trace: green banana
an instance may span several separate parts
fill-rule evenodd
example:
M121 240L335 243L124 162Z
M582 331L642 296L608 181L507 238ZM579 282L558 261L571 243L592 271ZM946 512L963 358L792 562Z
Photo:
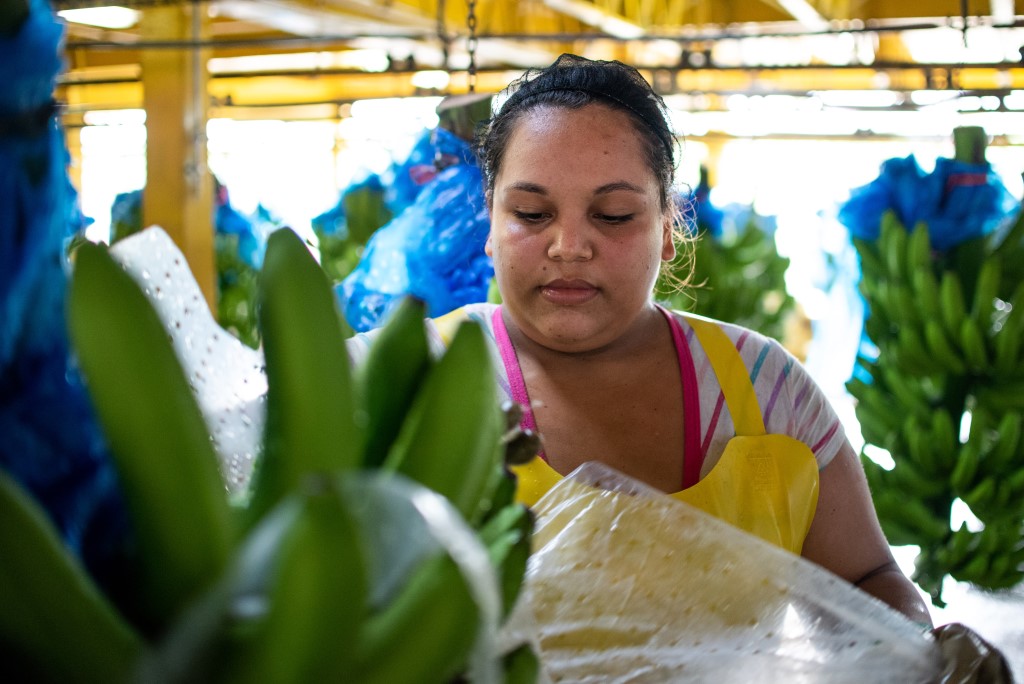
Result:
M977 442L970 440L961 446L958 457L950 476L950 483L954 493L961 497L973 488L975 484L975 477L979 470L980 462L980 448Z
M447 554L440 554L423 561L390 604L369 618L354 645L356 661L355 674L350 680L366 684L445 684L463 671L480 627L479 611L469 587L458 566Z
M1019 577L1021 573L1014 565L1014 560L1011 554L1006 552L1001 552L990 557L990 563L985 575L984 583L989 586L993 583L999 583L1001 579L1006 577L1012 571L1014 576Z
M903 491L912 493L921 498L929 499L937 496L947 490L947 482L935 477L933 473L926 473L915 463L905 458L900 458L890 473L890 477L893 484Z
M78 248L69 294L69 331L94 405L110 447L126 499L139 553L139 578L142 589L141 609L153 629L167 623L188 601L215 580L227 564L235 532L224 485L209 432L162 323L139 287L100 245L85 242Z
M945 271L940 282L940 297L942 321L948 334L955 338L959 337L961 322L967 315L962 286L958 273L954 271Z
M1021 467L1008 477L1005 482L1012 493L1011 499L1021 501L1024 497L1024 467Z
M950 536L946 546L948 552L947 563L953 570L964 562L971 550L972 543L975 539L975 534L968 529L965 523L961 523L961 526Z
M376 468L382 464L399 431L419 388L431 365L431 361L424 323L426 307L423 301L408 296L399 305L378 334L370 348L367 357L357 371L357 379L367 416L366 443L363 459L363 467Z
M352 644L366 621L368 580L361 550L362 538L341 489L331 476L310 476L296 493L286 498L256 526L242 549L234 574L234 614L244 614L258 604L261 609L242 626L234 627L245 635L233 644L219 682L317 682L342 681L351 674L356 662Z
M906 409L913 415L923 419L929 419L932 409L927 398L916 379L909 378L902 373L900 369L890 366L884 366L882 372L883 378L887 386Z
M976 283L971 313L972 318L976 321L982 331L986 331L990 326L994 302L999 293L1001 284L1001 261L996 258L988 258L983 263Z
M963 351L965 360L969 368L977 373L989 369L989 362L985 343L985 339L976 317L966 317L962 320L959 338L960 347Z
M101 593L84 569L64 545L43 509L8 475L0 469L0 548L4 548L4 561L0 565L0 639L6 652L21 655L38 667L32 680L50 682L77 682L103 684L128 680L136 661L144 653L145 645Z
M921 424L911 412L904 420L903 435L907 448L906 455L925 472L932 474L936 469L937 463L932 446L925 443ZM901 467L904 462L902 458L896 467Z
M920 314L919 306L914 299L911 287L904 285L899 285L890 289L894 297L894 304L899 314L899 324L900 328L908 326L919 326L923 319Z
M997 427L998 437L993 449L989 452L984 464L988 471L994 473L1002 473L1014 462L1014 458L1018 456L1020 449L1020 441L1024 416L1018 412L1006 412L1002 417Z
M889 543L895 546L918 543L920 539L920 531L917 525L920 521L910 522L906 516L902 515L904 498L892 489L888 488L873 494L873 502L885 535ZM924 522L925 527L935 527L932 523ZM918 542L912 541L917 538Z
M931 438L930 442L935 452L937 466L940 470L947 471L951 468L960 443L959 438L954 427L952 417L948 411L938 408L931 413Z
M861 270L864 274L866 279L871 280L882 276L885 272L885 267L879 255L877 247L875 243L861 238L853 237L852 242L860 258L861 264Z
M900 511L905 523L917 530L929 542L936 543L947 537L950 532L947 519L940 518L918 498L911 496L903 499Z
M1014 309L1007 318L1001 330L994 337L994 369L999 376L1005 376L1019 373L1020 367L1021 333L1020 326L1010 322L1015 318L1024 317L1024 313Z
M527 507L517 504L505 507L489 520L479 531L480 539L487 548L492 563L498 572L499 585L502 593L503 617L510 613L522 587L531 550L531 536L534 525L534 517Z
M925 343L918 328L904 325L900 327L896 341L896 352L901 366L905 366L906 370L916 374L925 375L935 374L936 369L934 360L927 354Z
M481 326L468 320L460 325L447 351L430 370L384 463L384 469L401 473L448 498L471 525L478 521L491 495L487 488L494 484L493 472L501 463L502 451L500 442L504 421L497 397L497 390L486 341Z
M997 384L990 384L978 387L975 393L979 404L984 406L994 411L1019 411L1024 410L1024 381L1018 380L1012 382Z
M946 336L945 332L937 320L932 319L925 322L924 330L926 343L929 351L936 361L943 366L942 370L955 375L962 375L966 370L965 363L952 346Z
M921 309L923 319L941 319L942 313L942 308L938 281L932 268L915 270L912 275L911 282L917 302Z
M960 581L982 583L988 575L989 561L988 555L976 554L961 567L953 572L952 576Z
M364 436L361 421L357 420L350 368L345 342L347 334L330 282L301 239L287 227L270 234L259 285L260 329L264 347L267 379L267 414L263 451L255 466L249 508L250 524L274 506L309 473L336 472L357 467L361 462Z
M989 476L984 479L969 491L960 497L971 509L978 517L982 517L987 505L994 495L995 495L998 483L994 477Z
M921 270L931 271L933 267L929 230L927 224L923 222L918 222L910 233L907 245L907 266L911 275Z
M880 248L885 259L887 274L894 281L898 283L904 282L908 274L906 259L908 236L906 229L899 220L894 211L888 209L882 216L880 232Z
M540 674L540 660L530 644L522 644L504 656L503 660L505 675L505 684L534 684L538 681Z

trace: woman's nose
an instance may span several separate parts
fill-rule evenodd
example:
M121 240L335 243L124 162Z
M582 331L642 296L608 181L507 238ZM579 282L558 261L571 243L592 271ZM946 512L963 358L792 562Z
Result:
M585 222L560 219L552 225L552 238L548 251L549 258L560 261L569 261L588 260L593 257L593 247Z

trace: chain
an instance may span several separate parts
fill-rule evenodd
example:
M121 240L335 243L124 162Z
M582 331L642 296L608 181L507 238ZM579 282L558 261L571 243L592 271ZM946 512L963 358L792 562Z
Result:
M469 61L467 72L468 80L468 93L475 93L477 72L476 59L476 53L478 41L477 34L476 0L467 0L467 25L468 31L467 46L467 50Z
M450 44L450 38L447 33L446 29L445 20L446 5L445 0L437 0L437 5L436 28L438 38L441 44L442 52L442 68L445 72L450 70L449 58Z

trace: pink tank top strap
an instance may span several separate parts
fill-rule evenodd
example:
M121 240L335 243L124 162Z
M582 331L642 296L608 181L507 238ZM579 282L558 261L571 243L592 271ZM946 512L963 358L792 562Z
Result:
M536 433L537 429L527 390L515 349L510 339L502 317L502 306L497 306L492 315L492 322L495 338L508 378L512 400L523 407L524 415L520 424L523 429ZM538 455L545 460L543 449Z
M682 488L690 487L698 482L705 455L701 450L700 429L699 392L692 356L683 329L674 315L663 307L657 306L669 323L680 369L683 395L684 445ZM515 349L508 335L499 306L492 313L492 322L496 341L508 378L512 400L524 407L524 416L521 422L521 428L537 432L536 422L530 404L529 396ZM546 461L542 450L538 455Z
M690 488L700 480L700 474L705 456L701 446L700 431L701 426L700 415L699 388L697 381L695 368L687 339L681 325L675 316L664 307L657 305L668 321L671 330L680 370L683 396L684 430L684 453L682 489Z

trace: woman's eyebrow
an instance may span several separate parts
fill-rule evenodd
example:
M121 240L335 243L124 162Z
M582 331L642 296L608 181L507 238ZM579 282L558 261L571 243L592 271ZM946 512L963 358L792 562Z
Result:
M594 192L595 195L606 194L622 190L638 194L643 194L644 190L640 187L632 183L625 181L616 181L598 187ZM538 184L526 181L521 181L509 185L506 191L519 191L543 195L547 195L548 192L546 188Z
M618 181L600 186L595 192L596 195L607 194L615 191L624 190L642 195L645 191L640 187L626 181Z
M519 181L508 186L507 191L519 191L533 193L543 195L547 195L548 193L544 187L538 184L526 181Z

